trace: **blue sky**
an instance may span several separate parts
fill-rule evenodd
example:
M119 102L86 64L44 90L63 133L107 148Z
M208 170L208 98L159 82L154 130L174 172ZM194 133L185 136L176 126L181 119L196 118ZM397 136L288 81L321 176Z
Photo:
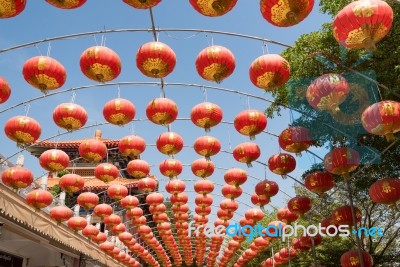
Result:
M281 53L284 48L278 45L270 44L263 48L263 43L259 41L217 34L207 34L199 32L169 32L158 32L159 41L166 43L174 50L177 56L177 64L174 72L164 80L168 83L183 83L218 86L272 99L270 95L252 85L248 76L248 68L253 60L264 53ZM137 10L120 1L88 0L86 4L75 10L64 10L58 9L42 1L28 1L26 8L20 15L14 18L1 20L0 48L2 49L33 41L42 40L52 37L108 29L147 29L151 27L149 10ZM317 30L323 22L330 21L330 17L320 14L317 1L311 14L305 21L291 28L279 28L271 25L263 19L259 9L259 1L240 0L232 11L224 16L216 18L205 17L196 12L187 1L174 1L165 0L153 9L156 28L203 29L232 32L266 38L291 45L302 34ZM105 45L118 53L122 61L122 73L114 82L157 82L158 80L145 77L136 69L135 54L141 44L152 41L152 32L143 31L132 33L119 33L91 35L51 42L50 56L61 62L67 70L67 81L62 89L94 84L81 73L79 66L79 58L82 52L90 46L99 45L105 40ZM0 75L8 81L12 88L12 95L8 102L0 105L0 112L6 108L31 98L41 96L40 92L25 82L21 73L23 63L30 57L47 54L49 42L42 42L36 46L32 46L7 52L0 53ZM144 121L123 127L111 126L101 126L64 135L58 139L76 139L92 137L96 128L101 129L104 137L117 139L134 132L146 139L148 146L141 158L151 163L153 173L162 180L160 189L164 190L166 179L159 174L158 164L167 157L159 153L154 146L156 139L167 128ZM194 63L196 55L204 48L212 44L225 46L232 51L236 59L236 68L231 77L218 84L205 81L198 76ZM208 101L218 104L224 111L224 121L232 122L236 114L247 108L263 110L268 106L267 102L239 95L209 89L206 94ZM76 103L85 107L90 116L87 125L104 122L101 112L104 104L109 100L117 97L117 86L105 86L76 91ZM70 102L71 94L65 93L32 102L28 115L38 120L42 127L41 140L65 131L56 127L52 120L52 112L55 106L64 102ZM174 100L179 106L179 118L189 118L191 108L207 98L200 87L166 86L166 96ZM160 88L154 85L120 86L121 97L129 99L136 105L136 119L145 119L145 107L150 100L160 96ZM212 129L210 135L217 137L222 142L222 150L231 151L236 145L249 139L235 131L233 125L222 124ZM260 179L264 179L264 167L257 163L250 170L243 164L237 163L230 154L221 153L211 159L217 166L223 168L240 167L246 169L249 174ZM197 127L187 120L178 120L172 124L171 129L183 137L186 145L191 146L196 138L205 134L204 130ZM259 161L266 162L271 155L279 152L277 138L266 134L261 134L255 139L262 151ZM267 131L278 134L290 124L288 112L284 111L282 116L268 121ZM6 156L16 153L19 149L0 131L1 153ZM278 182L282 190L294 197L291 180L284 180L267 170L267 178ZM293 174L296 178L313 163L314 159L305 154L298 159L298 166ZM187 165L199 157L192 148L186 148L175 157ZM20 106L9 111L0 113L0 121L2 125L12 116L25 114L24 107ZM36 176L40 176L43 172L35 158L26 154L26 167L33 170ZM272 205L280 207L285 205L289 197L281 192L272 199ZM210 178L214 183L224 184L223 176L224 170L216 170ZM246 193L253 193L257 180L249 177L243 188ZM198 179L191 173L190 166L185 166L180 179ZM244 193L239 200L251 206L250 197ZM193 191L193 182L187 182L187 191ZM320 149L313 149L323 158L325 151ZM241 204L238 213L243 214L247 207ZM218 205L222 197L215 196L214 205ZM189 201L194 201L195 193L189 192ZM215 193L220 194L221 186L216 186ZM240 215L235 215L234 219L240 219ZM191 203L192 211L195 204ZM212 209L216 214L217 208Z

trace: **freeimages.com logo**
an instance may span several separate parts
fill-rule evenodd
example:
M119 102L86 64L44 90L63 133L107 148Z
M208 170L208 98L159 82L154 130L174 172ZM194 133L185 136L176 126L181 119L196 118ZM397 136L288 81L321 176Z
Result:
M221 225L214 227L207 224L194 227L195 222L193 221L189 223L189 235L191 235L193 231L197 237L200 233L204 233L207 237L211 238L213 235L222 236L226 235L231 237L236 236L245 236L247 242L259 236L262 237L266 237L281 238L283 242L290 237L307 236L314 237L318 234L323 237L328 236L332 237L334 236L347 237L351 234L360 236L362 235L374 237L381 237L384 233L383 229L379 227L366 228L362 227L357 230L350 230L349 226L345 225L331 225L327 227L320 225L322 224L305 226L297 224L291 225L284 225L279 223L278 225L270 225L264 226L259 223L253 226L247 225L242 226L237 223L228 225L226 228Z

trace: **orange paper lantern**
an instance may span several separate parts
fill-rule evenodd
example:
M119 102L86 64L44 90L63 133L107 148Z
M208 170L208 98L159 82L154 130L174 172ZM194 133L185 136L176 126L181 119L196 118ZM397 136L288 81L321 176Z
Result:
M242 134L250 137L251 140L255 138L255 134L256 135L260 133L266 128L267 124L267 119L264 113L261 112L257 110L246 110L241 112L235 117L234 122L234 126L237 131Z
M290 74L290 67L288 62L284 58L279 55L272 54L268 54L259 57L253 61L250 67L249 72L250 79L253 84L257 87L264 90L271 91L275 90L284 85L288 81Z
M159 151L164 154L169 155L173 155L178 153L182 150L183 146L183 141L182 137L178 134L173 132L166 132L161 134L158 138L156 142L156 146L158 150Z
M166 98L155 98L148 103L146 107L146 115L148 119L152 122L156 124L163 125L167 125L175 121L178 115L178 108L176 103L170 99Z
M11 94L11 88L7 81L4 78L0 77L0 104L5 103L9 98Z
M88 117L86 110L81 106L74 103L62 103L55 108L53 112L53 120L57 126L67 130L68 131L73 131L78 129L82 127L86 124Z
M204 102L199 104L192 108L191 113L191 121L197 126L203 128L208 132L209 131L211 127L213 127L217 125L222 121L223 115L222 109L217 105L213 103L208 102Z
M210 81L214 81L219 83L226 78L230 76L233 72L235 68L235 60L234 56L230 50L224 47L220 46L211 46L202 50L198 55L195 63L198 74L204 79Z
M15 142L19 145L24 145L35 142L39 138L41 134L41 126L37 121L32 118L25 116L16 116L11 118L6 122L4 127L4 131L8 138Z
M123 2L137 9L148 9L153 7L157 5L162 1L160 0L123 0Z
M123 155L133 159L137 158L140 154L144 152L146 148L146 143L144 139L140 137L135 135L130 135L132 136L126 136L119 140L118 146L119 152Z
M10 18L18 15L25 9L27 0L16 0L6 1L2 0L1 3L1 9L0 18Z
M163 43L159 42L150 42L142 45L139 49L136 55L136 64L139 70L146 76L153 78L164 78L174 70L176 63L176 56L173 50L167 45Z
M314 4L314 0L290 0L283 2L278 1L280 0L260 0L260 9L263 17L269 22L275 26L282 27L287 27L295 25L299 23L305 19L311 12L313 8Z
M28 187L33 181L34 177L32 172L28 169L24 168L20 166L14 166L16 167L11 167L5 170L1 173L1 177L2 181L5 185L10 187L16 190Z
M205 16L213 17L220 16L224 15L233 9L237 2L237 0L222 0L224 1L218 0L190 0L190 3L196 11Z
M66 71L63 65L56 60L50 57L44 56L39 56L31 58L24 63L22 72L25 80L31 85L45 93L49 90L57 89L63 86L66 80Z
M118 77L121 71L121 61L118 55L114 51L109 48L102 46L94 46L85 50L82 54L80 58L80 67L83 74L90 79L95 81L102 82L106 82L111 81Z
M69 163L69 155L62 150L56 149L49 149L42 153L39 158L39 162L42 168L43 168L48 171L53 172L58 172L63 170L68 167Z
M391 28L393 20L393 11L389 4L380 0L360 0L352 2L342 9L336 16L333 23L333 30L335 39L339 42L339 44L347 48L358 49L364 48L370 50L374 50L376 49L375 45L388 34Z
M128 100L120 98L119 98L108 101L104 106L103 109L103 115L106 121L112 124L120 126L126 125L134 119L136 112L136 110L134 104Z
M65 9L74 9L79 7L86 3L87 0L62 0L64 1L56 0L46 0L47 3L58 8Z

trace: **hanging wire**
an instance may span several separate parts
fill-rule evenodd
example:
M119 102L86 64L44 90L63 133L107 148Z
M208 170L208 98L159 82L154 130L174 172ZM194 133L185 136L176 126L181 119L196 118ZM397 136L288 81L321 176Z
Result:
M208 98L207 89L203 86L202 85L201 89L203 93L205 101L206 102L208 102Z
M262 49L263 51L263 55L268 54L269 54L269 50L268 45L266 41L263 41Z
M37 50L40 55L41 57L42 55L42 53L38 45L35 45L35 46Z
M25 116L29 116L28 115L31 105L30 104L25 104L24 106Z
M119 99L121 94L120 85L117 85L117 98Z
M71 93L71 103L75 103L76 95L76 94L75 90L72 90Z
M47 56L50 57L51 50L52 46L51 48L51 42L49 42L48 45L47 52Z
M98 46L98 42L97 39L96 34L93 34L93 36L96 46Z

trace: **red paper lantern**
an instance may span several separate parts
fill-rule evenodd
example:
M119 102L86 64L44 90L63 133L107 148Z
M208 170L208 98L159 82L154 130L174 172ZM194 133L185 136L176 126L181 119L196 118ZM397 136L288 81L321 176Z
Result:
M359 252L358 249L357 249L346 252L342 255L340 259L341 265L343 267L361 267L361 260L359 256ZM361 251L361 252L364 264L363 266L366 267L372 267L373 265L373 259L370 254L362 250Z
M257 110L246 110L241 112L235 117L234 122L234 126L237 131L242 134L250 137L251 140L253 140L257 134L261 133L266 127L267 125L267 119L265 115L261 112Z
M114 165L109 163L102 163L98 165L97 165L94 170L94 176L98 179L106 183L107 183L114 180L118 177L119 173L119 172L118 168Z
M87 161L92 162L98 162L102 160L107 154L107 148L105 144L101 141L97 139L89 139L85 140L79 145L78 150L80 156Z
M159 205L163 203L164 202L164 198L162 194L154 192L154 193L147 195L146 199L146 203L149 205Z
M295 221L299 218L299 215L295 213L290 211L289 209L285 207L286 208L282 208L277 211L277 218L278 220L283 222L287 224L290 224Z
M230 199L225 199L220 202L220 208L223 210L225 210L232 213L236 211L238 208L238 202L235 201Z
M224 179L226 183L230 185L239 186L243 184L247 181L247 173L245 170L238 168L234 168L227 170L224 175Z
M235 68L235 60L234 56L230 50L224 47L220 46L211 46L202 50L198 55L195 63L198 74L204 79L210 81L214 81L219 83L226 78L230 76L233 72Z
M172 179L173 177L177 177L180 173L181 174L183 168L182 164L179 160L173 159L167 159L160 163L159 168L161 174Z
M197 126L203 128L208 132L209 131L211 127L213 127L217 125L222 121L223 115L222 109L217 105L213 103L207 102L203 102L193 107L191 111L191 121Z
M24 63L22 72L25 80L31 85L45 93L49 90L57 89L63 86L66 80L66 71L63 65L56 60L50 57L44 56L38 56L31 58Z
M159 151L164 154L169 155L173 155L178 153L182 150L183 146L183 140L181 136L176 133L172 132L166 132L161 134L158 138L156 142L156 146Z
M153 178L147 177L139 180L138 185L138 189L147 193L154 191L155 191L156 187L157 189L158 184L157 180Z
M289 173L293 171L296 167L296 162L295 158L291 155L286 153L281 153L273 155L269 158L268 162L268 166L271 171L276 174L284 176Z
M245 212L245 218L248 220L254 222L252 223L256 223L260 221L264 218L264 214L260 209L252 208L254 209L250 209Z
M209 160L211 156L213 156L220 152L221 146L221 145L218 139L214 137L208 136L203 136L198 138L197 138L194 143L194 149L196 152L198 154L205 157Z
M224 15L233 9L237 2L237 0L226 0L222 1L218 0L190 0L190 3L196 11L205 16L213 17L220 16Z
M177 194L181 193L185 191L186 186L184 182L178 179L175 179L168 182L165 187L166 191L171 194Z
M104 204L99 204L94 207L93 214L103 219L106 217L111 215L113 211L112 207L110 205L106 204L102 203Z
M68 154L61 150L57 149L49 149L42 153L39 158L39 162L42 168L43 168L48 171L53 172L58 172L63 170L68 167L69 163L69 158Z
M288 248L282 248L279 252L279 253L281 257L282 258L286 259L290 257L292 259L294 259L295 258L297 254L296 250L292 247ZM316 265L315 267L317 267Z
M186 213L190 210L189 209L188 205L173 205L171 208L171 210L175 213ZM196 200L198 196L203 196L201 195L197 195ZM197 203L196 201L196 205L200 205ZM211 204L212 202L212 197L211 199ZM208 198L210 198L209 195Z
M67 222L67 226L76 232L79 231L83 230L87 225L87 220L85 218L79 217L71 217Z
M40 189L36 189L38 190L34 190L28 193L26 197L26 201L28 205L35 208L36 209L40 209L44 208L48 206L52 203L53 199L53 197L51 193L47 191Z
M236 198L240 197L243 191L242 190L240 187L236 187L231 185L224 185L221 191L223 196L226 198L233 200Z
M234 214L233 213L228 211L228 210L219 209L217 212L217 216L220 220L227 221L233 218ZM206 221L205 223L207 223Z
M27 0L13 0L11 1L2 1L1 6L1 11L0 18L4 19L5 18L10 18L19 15L25 8Z
M165 205L161 203L162 204L155 205L151 205L149 208L150 213L155 215L160 214L162 214L166 212L166 207Z
M77 198L77 203L86 210L89 210L96 206L99 202L99 198L97 194L90 192L83 192L85 193L80 193L78 197Z
M258 195L254 193L254 194L251 195L251 201L254 205L259 206L263 206L267 205L270 201L270 198L264 195Z
M212 175L214 171L215 167L212 161L204 159L203 157L192 162L191 167L191 169L194 175L203 179L208 177Z
M279 191L279 186L276 182L272 181L265 180L256 184L255 189L255 193L260 196L264 196L271 197L275 196Z
M393 134L400 131L400 103L393 101L382 101L369 106L363 113L361 119L364 129L370 133L376 135L384 135L388 141L392 141L395 139Z
M71 209L65 206L56 206L52 208L49 213L50 217L55 220L60 224L60 223L68 220L72 217L73 213Z
M6 122L4 127L4 131L8 138L15 142L19 145L23 145L35 142L39 138L41 134L41 126L37 121L32 118L25 116L16 116L11 118Z
M176 63L176 56L173 50L167 45L163 43L159 42L150 42L142 45L139 49L136 55L136 64L138 68L145 76L153 78L164 78L174 70Z
M272 54L268 54L259 57L252 62L249 70L249 74L251 82L257 87L268 91L275 90L284 85L288 81L290 74L290 66L288 62L284 58L279 55Z
M334 224L339 225L343 225L354 226L353 221L351 206L349 205L345 205L340 207L333 211L332 216L332 217ZM358 223L360 222L362 218L362 214L360 210L356 207L354 207L355 211L356 222Z
M136 219L141 217L142 215L143 217L143 210L140 208L138 207L134 207L136 208L127 209L126 212L126 216L131 219Z
M359 49L364 48L370 50L374 50L376 49L375 45L388 34L391 28L393 20L393 10L386 2L379 0L362 0L358 1L354 1L342 9L336 16L333 23L333 30L335 39L339 42L339 44L347 48Z
M118 239L125 244L127 244L129 241L130 243L132 239L133 241L133 235L131 233L127 232L122 232L124 233L120 233L118 236ZM136 242L135 240L134 242Z
M304 215L307 212L312 208L312 204L311 199L305 196L297 196L289 200L288 205L288 210L300 216Z
M83 178L79 175L75 174L65 174L60 178L59 183L60 188L66 192L70 193L74 193L79 191L82 190L85 184L85 182Z
M0 77L0 104L5 103L9 98L11 94L11 88L9 84L4 78ZM1 14L0 17L1 19Z
M123 2L131 6L132 7L139 9L148 9L153 7L157 5L162 1L160 0L123 0Z
M315 79L307 89L306 98L308 102L314 109L319 110L325 110L335 114L340 110L339 105L345 101L347 97L350 92L350 86L344 77L338 74L333 73L329 74L325 74Z
M233 156L235 160L242 163L246 163L248 167L252 167L252 162L258 159L261 154L261 151L258 145L254 143L246 142L236 146L233 151Z
M118 201L122 199L128 195L128 188L123 185L117 184L115 184L108 187L107 192L108 197L116 201Z
M360 157L358 151L351 148L345 147L340 148L335 148L324 157L324 165L327 171L337 175L342 175L345 179L349 178L349 173L353 171L357 168L360 163Z
M135 196L127 195L126 197L122 198L120 202L120 206L125 209L131 209L137 207L139 204L139 200Z
M208 216L211 212L211 207L197 207L196 205L195 209L195 213L200 216ZM183 215L185 216L185 221L189 220L188 219L188 215L186 214L184 214L180 216L184 216Z
M33 182L34 178L33 173L28 169L24 168L20 166L14 166L16 167L11 167L5 170L1 173L1 177L2 181L5 185L10 187L16 190L28 187Z
M81 106L74 103L62 103L55 108L53 112L53 120L56 125L68 131L73 131L78 129L82 127L86 124L88 117L86 110Z
M146 143L144 139L140 137L135 135L130 135L132 136L126 136L121 139L120 140L118 144L118 149L121 154L130 158L137 158L140 154L144 152L146 148Z
M187 194L183 193L181 193L177 194L171 195L170 200L172 204L179 205L183 205L187 203L188 199L188 198Z
M282 131L278 139L279 144L282 149L288 152L299 154L301 154L302 151L306 150L313 144L313 140L311 138L310 133L308 129L301 126L296 126L294 127L290 127Z
M128 100L122 98L119 98L108 101L104 106L103 109L103 115L106 121L112 124L120 126L125 125L133 120L135 116L136 112L134 104Z
M126 169L129 174L130 175L135 178L137 179L146 177L149 175L150 171L150 166L146 161L139 159L135 159L130 161L129 162Z
M121 223L122 220L121 217L115 214L111 214L111 215L104 217L103 221L108 227L112 227Z
M101 232L99 233L95 236L94 236L91 238L93 242L98 243L96 244L100 244L106 241L107 239L107 235L105 233Z
M58 8L65 9L74 9L80 7L84 4L85 4L87 0L62 0L64 1L56 0L46 0L47 3Z
M375 182L369 189L369 197L370 195L372 201L381 204L389 205L392 207L396 207L396 203L400 200L400 179L396 178L385 178Z
M307 176L305 180L305 187L312 192L316 193L320 195L321 195L333 188L335 184L333 176L329 173L324 171L317 171L307 175Z
M112 242L104 241L106 242L102 243L99 245L100 249L106 252L111 252L114 248L114 244Z
M148 103L146 107L146 115L149 120L154 123L160 125L167 125L175 121L178 115L178 108L176 103L170 99L166 98L155 98Z
M296 0L290 0L285 2L281 2L277 0L260 0L260 8L262 15L267 21L275 26L282 27L289 27L297 24L304 20L311 12L313 8L314 4L314 0L304 0L300 1Z
M102 82L106 82L111 81L118 77L121 71L121 61L118 55L114 51L109 48L102 46L94 46L85 50L82 54L80 58L80 67L83 74L88 78L95 81Z
M98 236L100 232L98 228L96 226L88 224L82 231L82 234L86 237L93 240L94 238Z
M196 191L196 193L205 195L211 193L213 190L214 192L214 184L212 181L208 180L199 180L194 183L194 191Z

